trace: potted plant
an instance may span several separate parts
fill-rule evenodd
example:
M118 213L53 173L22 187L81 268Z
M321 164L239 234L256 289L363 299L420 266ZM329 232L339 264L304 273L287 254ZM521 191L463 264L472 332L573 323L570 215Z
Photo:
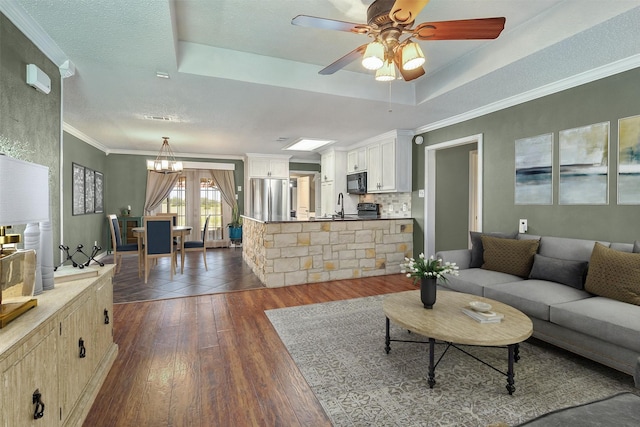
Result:
M436 259L433 255L426 259L422 252L417 259L405 257L405 263L401 264L401 273L414 280L414 284L420 284L421 295L421 299L425 308L431 309L435 303L436 297L436 293L437 279L441 279L446 282L447 279L446 274L457 275L459 267L454 263L447 262L443 263L441 259Z
M232 216L231 221L228 225L229 231L229 239L233 241L242 241L242 218L240 217L238 205L236 204L232 210Z

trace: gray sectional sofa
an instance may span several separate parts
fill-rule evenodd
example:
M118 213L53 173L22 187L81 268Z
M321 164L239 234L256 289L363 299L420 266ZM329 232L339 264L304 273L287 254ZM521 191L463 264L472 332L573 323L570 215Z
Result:
M485 234L481 241L477 233L472 249L440 251L435 255L444 261L455 262L460 268L458 276L448 276L448 281L439 284L448 289L477 295L500 301L519 309L532 319L534 330L533 336L547 342L634 376L635 386L640 388L640 305L616 299L593 293L596 276L588 267L596 245L596 241L557 237L535 236L525 234L506 236L510 240L538 240L529 273L516 275L487 269L489 263L477 260L483 250L480 241L488 242ZM599 248L608 251L612 250L630 253L638 250L640 244L600 242ZM593 273L590 279L592 293L585 289L584 282L589 273ZM500 260L498 265L507 263Z

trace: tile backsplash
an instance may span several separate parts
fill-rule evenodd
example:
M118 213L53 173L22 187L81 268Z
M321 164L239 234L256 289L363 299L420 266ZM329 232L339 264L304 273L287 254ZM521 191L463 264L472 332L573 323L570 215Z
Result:
M402 218L408 218L412 217L411 212L411 192L405 193L384 193L366 194L360 196L360 202L375 203L380 204L380 212L382 216L388 216Z

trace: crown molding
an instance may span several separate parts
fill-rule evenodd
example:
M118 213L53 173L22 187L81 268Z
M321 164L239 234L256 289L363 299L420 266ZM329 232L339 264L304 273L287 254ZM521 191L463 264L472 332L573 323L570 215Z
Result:
M611 63L537 88L487 105L449 118L420 127L415 129L415 134L427 132L453 125L527 102L550 95L604 78L612 76L635 68L640 67L640 55L634 55L627 58L620 60Z
M63 131L68 133L73 136L94 147L104 152L108 155L110 152L108 148L104 145L91 137L87 135L65 122L63 122Z
M54 41L24 9L16 0L2 0L0 3L0 11L30 40L55 64L59 67L62 67L68 59L67 56Z

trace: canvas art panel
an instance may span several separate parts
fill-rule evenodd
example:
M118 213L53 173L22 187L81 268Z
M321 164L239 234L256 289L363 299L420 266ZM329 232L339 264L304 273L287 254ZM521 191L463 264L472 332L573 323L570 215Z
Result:
M549 205L553 204L553 183L552 176L553 154L553 135L552 133L521 139L515 141L515 204L526 204Z
M618 204L640 204L640 115L631 117L620 119L618 125Z
M559 132L560 171L559 192L559 204L564 205L580 204L599 205L606 205L608 201L608 161L609 139L609 122L604 122L566 130Z

